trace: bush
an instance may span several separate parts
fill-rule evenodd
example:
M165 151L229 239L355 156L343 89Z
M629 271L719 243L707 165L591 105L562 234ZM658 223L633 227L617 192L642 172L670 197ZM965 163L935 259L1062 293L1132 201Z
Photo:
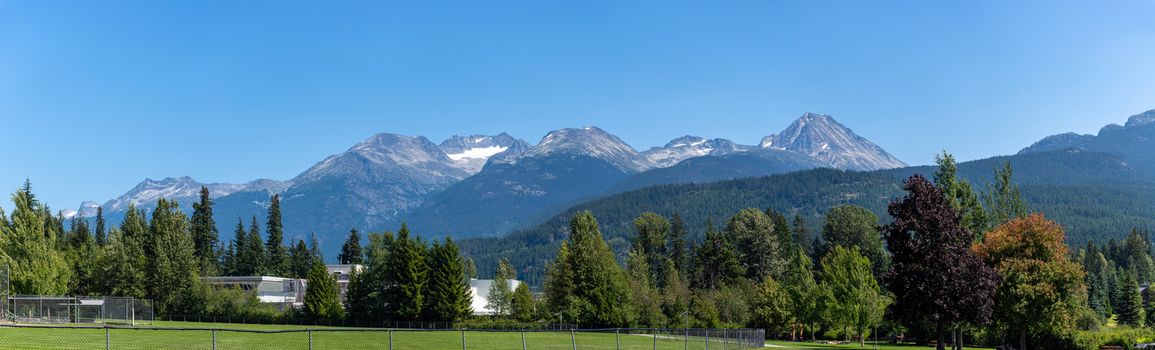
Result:
M1124 347L1126 349L1132 349L1137 343L1149 342L1155 339L1155 331L1143 328L1113 328L1099 331L1075 331L1065 336L1061 336L1055 339L1055 343L1041 348L1066 350L1064 349L1077 350L1096 350L1105 345L1115 345Z

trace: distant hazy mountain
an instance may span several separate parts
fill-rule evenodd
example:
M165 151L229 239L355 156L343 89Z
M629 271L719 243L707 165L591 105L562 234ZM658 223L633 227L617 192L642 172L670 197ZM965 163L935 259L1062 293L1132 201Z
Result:
M828 115L810 113L806 113L781 132L763 138L759 147L792 151L802 153L824 162L833 168L851 170L873 170L906 167L905 163L892 156L879 146L868 140L855 134L849 129L836 121Z
M1107 153L1118 156L1129 165L1155 181L1155 110L1151 110L1129 117L1125 125L1110 124L1100 129L1098 135L1080 135L1069 133L1049 136L1022 150L1018 154L1025 154L1061 150L1076 150Z

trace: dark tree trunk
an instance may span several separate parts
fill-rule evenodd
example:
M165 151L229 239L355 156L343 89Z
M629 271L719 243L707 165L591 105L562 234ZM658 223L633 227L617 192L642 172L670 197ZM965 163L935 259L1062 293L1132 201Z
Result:
M937 339L936 350L945 350L945 342L946 338L945 334L946 332L945 327L940 323L937 328Z
M1020 350L1025 350L1027 349L1026 344L1027 333L1025 329L1021 330L1020 331L1020 339L1019 343L1020 347Z

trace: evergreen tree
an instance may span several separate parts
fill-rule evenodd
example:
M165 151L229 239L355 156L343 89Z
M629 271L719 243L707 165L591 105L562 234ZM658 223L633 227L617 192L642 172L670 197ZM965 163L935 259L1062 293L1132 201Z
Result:
M429 252L427 259L428 271L428 283L426 284L424 312L426 321L443 322L454 322L459 321L471 315L473 311L471 306L472 298L469 285L464 278L464 270L459 250L451 238L446 237L443 245L435 241Z
M76 217L71 218L71 229L69 233L69 249L74 250L82 249L87 245L93 242L91 233L85 219Z
M213 206L214 202L210 197L208 187L202 186L199 193L199 201L193 204L193 212L190 224L190 229L194 243L194 255L198 260L200 274L208 276L216 275L219 268L218 264L219 258L216 253L219 236L213 216Z
M95 221L95 238L96 244L102 247L106 245L108 240L105 225L105 220L103 215L103 211L102 207L98 206L97 209Z
M109 241L95 260L94 283L94 291L99 294L117 296L140 298L146 298L146 279L145 268L146 260L140 245L135 239L114 228L109 233Z
M336 281L332 275L330 275L324 265L319 263L313 263L307 274L308 287L305 292L304 301L306 314L313 319L337 319L341 317L343 313L342 307L338 297L338 289ZM304 242L300 241L299 246L303 246Z
M223 243L224 246L221 250L221 254L220 271L222 276L236 276L237 269L236 248L233 241L228 241L227 243ZM243 232L242 228L241 232Z
M236 229L237 231L237 240L236 244L237 248L237 269L236 274L240 276L251 276L264 275L267 271L265 268L266 259L264 251L264 246L255 216L251 220L247 234L243 225L239 219Z
M313 256L303 240L298 240L297 244L293 246L289 253L290 271L289 277L296 278L307 278L308 275L313 266L319 263Z
M726 236L733 240L738 253L739 261L744 265L747 277L759 281L767 277L780 278L785 269L786 262L785 257L778 255L781 250L780 245L787 243L779 241L770 218L762 211L751 208L743 210L731 217L726 226Z
M774 236L779 243L779 251L775 253L778 260L788 262L795 252L800 246L795 244L793 233L791 231L791 227L786 216L782 213L772 209L766 209L766 215L772 220ZM779 278L782 276L776 276Z
M310 233L309 252L310 256L318 263L325 264L325 260L320 250L319 245L319 241L314 233Z
M801 215L795 215L793 221L793 225L792 229L794 244L808 256L813 254L813 249L809 230L804 219Z
M1142 298L1137 281L1131 274L1125 274L1122 281L1120 291L1121 296L1119 303L1116 307L1117 321L1120 324L1135 327L1143 327L1145 318L1143 307Z
M557 258L553 261L548 263L545 279L544 288L547 306L551 313L559 313L567 319L575 320L579 314L575 290L573 272L570 266L571 256L568 241L562 241L558 251Z
M856 247L872 262L872 272L875 276L879 276L889 268L889 255L883 246L882 237L878 230L878 218L870 211L861 207L850 205L842 205L831 209L827 214L822 233L826 246L823 251L827 253L831 252L833 247L840 246L848 248Z
M360 236L357 230L355 228L350 231L349 236L343 245L340 253L338 259L339 264L362 264L363 260L363 256L360 241Z
M602 327L628 325L631 321L629 307L631 303L628 285L624 272L616 263L612 252L602 237L596 220L589 211L584 211L576 214L570 223L570 232L568 252L559 251L559 260L555 263L565 266L557 270L563 275L551 277L552 279L569 278L568 282L554 281L551 289L567 284L573 286L569 291L549 296L551 299L562 298L567 299L561 311L573 313L570 318L583 326Z
M406 225L402 225L395 240L389 246L390 251L386 254L388 261L385 273L385 285L390 287L384 291L385 311L385 316L390 319L403 321L416 320L421 316L421 309L424 304L424 287L426 282L427 270L424 245L419 238L411 238L410 233Z
M626 272L636 313L634 318L639 325L653 327L659 327L665 323L661 307L661 301L660 296L653 285L650 274L652 270L645 255L638 247L629 251L626 261L627 268Z
M719 287L724 283L744 275L747 271L740 261L737 250L727 237L718 232L707 232L705 240L694 248L694 286L700 288L713 289Z
M957 177L957 165L953 156L944 151L935 157L936 162L939 167L936 171L933 178L935 184L951 202L953 207L958 211L961 217L961 224L969 231L979 236L989 228L986 212L981 204L970 183Z
M670 234L670 224L666 219L652 212L646 212L634 220L635 231L637 235L633 243L633 249L641 254L650 270L646 278L656 287L664 286L662 279L666 276L662 270L665 266L664 261L667 257L668 238Z
M153 251L152 255L147 254L146 283L148 294L153 300L158 317L177 314L196 314L198 309L204 305L196 298L201 297L198 292L199 280L197 276L198 264L194 252L194 244L189 230L188 218L180 211L176 202L159 199L151 217L145 247L151 247Z
M895 294L895 307L891 310L898 320L911 324L925 323L931 325L938 335L938 350L945 349L945 331L954 329L963 323L982 324L988 322L993 306L993 296L998 279L997 273L970 250L975 236L960 224L960 217L948 198L936 187L920 175L914 175L905 182L903 189L909 193L904 197L889 204L888 211L895 221L883 227L887 233L888 247L893 253L892 267L883 277L888 290Z
M672 219L670 257L673 261L675 270L682 273L688 270L689 257L688 242L688 233L683 221L679 213L675 213Z
M289 271L289 259L288 254L283 243L283 228L281 215L279 195L272 195L267 220L266 231L268 238L266 245L265 254L267 261L265 268L269 274L276 276L283 276Z
M995 169L994 174L995 180L994 184L987 184L987 191L983 198L986 206L989 211L987 215L992 224L1000 224L1008 221L1014 218L1026 216L1027 212L1027 207L1021 196L1020 190L1013 182L1012 178L1013 174L1013 170L1009 161L1006 161L1001 169Z
M465 259L464 268L464 272L467 279L474 279L478 278L478 273L475 261L471 257Z
M143 209L138 210L134 204L130 204L125 216L120 225L120 230L125 239L131 240L143 244L144 237L147 235L148 225L146 219L147 215Z
M513 294L511 306L512 314L515 319L522 322L530 322L533 320L535 312L535 304L527 283L520 283L514 291Z
M10 268L9 282L11 294L62 295L68 293L68 285L72 272L68 263L62 253L55 248L58 240L55 230L47 229L46 225L52 218L31 191L30 182L26 181L23 187L10 197L14 205L10 219L6 225L0 226L0 251Z
M488 301L486 307L492 311L493 315L500 316L510 315L513 291L510 286L512 280L516 279L516 271L509 263L507 259L503 258L499 260L493 281L488 292Z

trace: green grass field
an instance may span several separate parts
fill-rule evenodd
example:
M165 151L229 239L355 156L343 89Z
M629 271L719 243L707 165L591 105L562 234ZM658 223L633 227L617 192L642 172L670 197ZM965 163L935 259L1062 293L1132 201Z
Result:
M259 333L242 331L273 331L314 329L312 336L312 349L389 349L390 332L377 330L277 325L250 325L182 322L159 322L150 327L167 328L216 328L216 349L309 349L309 334L305 332ZM105 329L16 328L0 326L0 349L106 349ZM113 349L213 349L213 332L209 330L197 330L117 328L108 330L108 345ZM462 333L458 331L407 331L397 330L392 332L392 349L462 349ZM607 332L577 332L573 336L577 349L655 349L655 338L650 335L624 334L616 336L612 330ZM522 334L518 332L492 332L466 331L465 336L466 349L522 349ZM711 339L708 345L704 338L690 337L688 344L679 336L658 335L656 342L656 348L670 350L741 349L733 344L725 344L717 339ZM527 349L574 349L570 332L525 332L524 338Z
M858 349L901 350L931 350L935 348L928 346L911 345L905 344L897 345L885 343L878 344L876 349L875 344L868 342L865 347L860 347L859 343L834 345L824 344L818 344L810 342L800 342L770 341L766 342L768 348L784 350L821 350L844 349ZM965 347L965 349L988 349L990 348Z

